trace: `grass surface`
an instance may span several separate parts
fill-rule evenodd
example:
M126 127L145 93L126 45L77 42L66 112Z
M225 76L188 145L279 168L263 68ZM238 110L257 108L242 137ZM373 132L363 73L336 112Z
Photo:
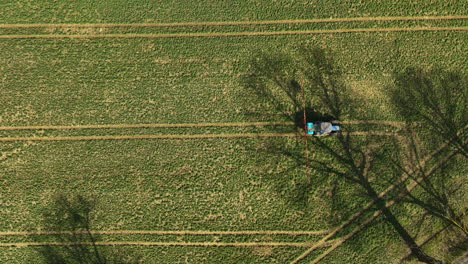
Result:
M1 3L0 23L48 22L79 22L83 23L98 22L182 22L205 21L254 20L270 20L300 18L356 17L365 16L403 16L461 14L466 14L467 4L449 1L427 1L423 0L413 1L407 0L401 1L397 4L375 0L356 2L343 2L337 3L326 0L316 0L312 1L302 0L292 2L285 0L276 1L272 3L259 0L252 0L236 3L232 3L221 0L189 2L176 0L158 1L139 0L130 2L122 0L108 0L97 3L89 0L85 1L71 2L63 0L52 2L23 1L19 3L15 1L7 0Z
M286 43L285 49L291 49L298 43L306 43L332 49L338 62L345 72L348 83L368 107L363 107L361 117L349 117L356 119L365 118L365 112L372 108L375 112L369 119L395 119L385 103L385 86L391 82L391 74L395 69L412 65L429 66L436 62L448 68L464 69L463 48L467 35L462 32L420 32L400 33L354 33L320 36L291 36L195 39L161 39L49 40L2 40L0 44L4 52L0 58L2 67L1 75L2 79L0 93L5 103L0 116L3 125L54 125L132 123L233 122L245 121L247 114L257 114L254 121L280 121L271 105L258 105L241 85L242 74L246 72L246 66L255 54L261 52L271 53L279 44Z
M51 125L90 125L160 123L187 123L287 121L271 104L257 99L242 85L250 64L259 54L275 55L280 51L300 56L296 48L301 45L317 46L330 50L359 106L347 120L399 120L389 103L386 90L393 83L393 71L409 66L427 68L436 65L466 73L467 33L458 31L381 32L299 35L151 39L144 38L72 39L0 39L0 126ZM327 230L337 226L369 201L360 195L360 189L321 172L312 171L312 185L307 185L300 138L252 139L152 140L62 142L2 142L0 149L0 232L44 230L42 214L57 193L81 194L97 202L92 221L94 230L219 230L230 231L255 230ZM380 1L341 3L326 1L265 1L255 0L233 3L226 1L58 1L1 1L0 6L0 24L28 23L155 23L286 20L353 17L465 15L468 5L460 1L400 1L397 5ZM142 34L304 31L367 28L466 27L466 19L445 21L398 21L212 26L84 28L0 28L0 36L19 34ZM287 263L301 254L306 248L286 247L163 247L120 246L148 263ZM378 221L326 258L323 263L387 263L400 257L405 248L388 224ZM71 131L0 131L1 137L176 134L269 133L272 128L211 127L207 128L148 128L113 130L94 129ZM214 235L108 235L99 236L102 241L190 242L248 243L253 242L286 242L297 243L318 241L321 236L250 235L246 236ZM0 248L0 262L13 263L38 262L38 255L34 248ZM55 241L54 236L4 236L0 234L0 243L43 242ZM407 214L421 215L422 211L402 206L393 209L406 225L413 221ZM281 146L294 152L292 156L270 154L271 146ZM327 161L331 158L323 153L313 153L313 159ZM386 187L383 177L373 183L380 192ZM392 146L393 138L374 139ZM294 133L294 127L283 127L279 132ZM308 257L309 261L325 251L320 249ZM336 143L332 137L326 141L332 145Z

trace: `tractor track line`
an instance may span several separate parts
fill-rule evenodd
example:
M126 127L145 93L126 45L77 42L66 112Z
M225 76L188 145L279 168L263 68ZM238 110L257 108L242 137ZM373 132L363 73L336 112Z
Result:
M298 137L302 135L298 133L246 133L244 134L208 134L186 135L129 135L107 136L80 136L58 137L6 137L0 138L0 142L10 142L33 141L85 141L108 140L131 140L154 139L204 139L227 138L260 138L283 137ZM379 132L353 132L349 135L356 136L395 136L395 133Z
M381 199L389 193L394 190L406 181L410 177L409 175L420 168L425 166L433 157L437 155L448 147L456 138L458 136L464 132L465 128L457 133L457 135L442 145L437 149L425 157L418 165L418 167L408 173L404 173L400 180L394 184L390 186L385 190L378 194L378 198L370 202L364 207L359 211L354 214L350 217L343 223L323 238L316 244L314 246L307 250L290 263L292 264L296 264L300 261L305 258L316 249L317 249L316 245L319 245L321 243L326 243L326 241L333 237L369 210L378 202L378 199ZM407 171L408 167L404 170Z
M347 121L336 121L332 123L334 123L346 125L384 125L393 126L399 128L405 125L406 124L405 122L397 121L376 121L372 120L368 121L354 120L351 120ZM0 129L1 131L1 126Z
M137 128L182 128L205 127L249 127L254 126L258 127L267 126L295 126L295 122L235 122L233 123L185 123L163 124L156 124L152 123L142 124L118 124L96 125L60 125L56 126L50 125L15 126L0 126L0 131L29 130L68 130L91 129L114 129ZM349 121L336 121L335 123L348 125L363 124L379 124L400 127L404 125L404 122L392 121L371 121L351 120Z
M115 241L111 242L97 242L93 243L89 242L79 242L75 243L59 242L35 242L13 243L0 243L0 247L25 247L48 246L76 246L80 245L93 246L93 245L100 246L162 246L166 247L177 246L204 247L302 247L310 247L312 243L308 242L300 242L302 243L294 242L234 242L230 243L214 242L156 242L134 241Z
M367 28L345 29L321 30L286 31L247 32L231 32L209 33L178 33L156 34L94 34L82 35L72 34L68 35L64 34L45 34L11 35L0 35L0 39L85 39L108 38L185 38L208 37L238 37L261 36L293 35L331 34L348 33L362 33L385 32L410 32L433 31L468 31L468 27L416 27L412 28Z
M57 23L51 24L39 23L35 24L31 23L27 24L0 24L0 28L10 29L13 28L58 28L62 27L71 28L80 28L84 27L91 28L101 28L124 27L182 27L205 26L222 26L253 25L266 25L289 24L325 23L348 22L363 22L396 21L409 21L432 20L449 20L468 19L468 16L458 15L454 15L452 16L407 16L385 17L361 17L339 18L323 18L313 19L291 20L277 20L255 21L229 21L207 22L187 22L165 23L88 23L84 24L72 23L62 23L64 24Z
M102 231L97 230L89 232L83 231L78 232L68 231L22 231L0 232L0 236L18 236L41 235L58 235L81 234L88 234L88 233L100 235L140 235L138 234L147 235L230 235L234 236L243 235L286 235L291 236L314 235L322 235L326 234L330 232L329 230L317 231L282 231L284 230L258 231L254 230L250 231L209 231L195 230L191 231L187 230L172 230L168 231L148 230L104 230Z
M426 173L408 185L408 187L395 198L389 202L386 203L385 208L389 208L396 204L408 194L423 181L428 177L434 173L437 169L441 167L451 158L459 152L456 150L451 153L452 154L447 155L444 159L437 164L432 167L429 172ZM351 238L363 229L383 213L382 209L374 213L371 218L367 219L367 220L357 227L349 234L341 238L334 242L332 246L319 256L310 263L312 264L316 264L320 262L320 261L345 242Z
M137 128L181 128L204 127L248 127L255 126L259 127L266 126L292 126L296 125L292 122L258 122L244 123L238 122L240 123L190 123L168 124L120 124L98 125L85 125L63 126L40 126L42 125L34 126L6 126L0 127L0 131L25 130L65 130L88 129L114 129Z

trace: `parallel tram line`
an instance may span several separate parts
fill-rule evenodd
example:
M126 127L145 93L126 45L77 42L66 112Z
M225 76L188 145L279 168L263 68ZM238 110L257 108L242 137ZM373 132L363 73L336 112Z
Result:
M130 124L107 124L99 125L101 124L81 125L42 125L20 126L0 126L0 131L30 130L69 130L92 129L114 129L137 128L184 128L207 127L253 127L276 126L295 126L294 122L233 122L229 123L174 123L170 124L156 123ZM386 125L399 127L405 124L404 122L392 121L377 121L371 120L367 121L363 120L349 120L347 121L337 121L336 123L347 125L373 124L378 125Z
M80 245L89 246L162 246L167 247L180 246L203 247L299 247L303 248L312 246L310 242L231 242L233 243L225 242L157 242L135 241L111 241L107 242L99 241L94 243L90 242L71 242L73 243L65 242L34 242L12 243L0 243L0 247L27 247L50 246L76 246Z
M234 123L185 123L163 124L118 124L96 125L63 125L59 126L47 125L19 126L1 126L0 131L28 130L68 130L91 129L114 129L137 128L184 128L207 127L252 127L275 126L292 126L295 124L292 122L248 122L250 123L242 122L237 123L233 122Z
M167 139L179 140L194 139L207 139L230 138L262 138L285 137L298 137L302 134L296 133L247 133L243 134L237 133L239 134L206 134L184 135L177 134L169 135L119 135L111 136L113 135L101 136L68 136L46 137L4 137L0 138L0 142L19 142L26 141L24 142L39 141L45 142L58 141L86 141L109 140L134 140ZM382 132L352 132L348 135L355 136L396 136L396 133Z
M12 231L0 232L0 237L5 236L19 236L42 235L58 235L81 234L87 234L89 233L99 235L202 235L200 236L209 235L227 235L231 236L246 235L283 235L292 236L315 235L322 235L327 234L330 230L308 231L302 230L296 231L274 230L257 230L235 231L216 231L194 230L95 230L93 231L77 231L73 232L71 231Z
M213 37L243 37L266 36L295 35L331 34L350 33L374 33L379 32L383 33L388 32L406 32L451 31L468 31L468 27L414 27L410 28L398 27L392 28L366 28L344 29L320 30L281 31L248 32L230 32L208 33L174 33L152 34L137 34L133 33L121 34L43 34L24 34L0 35L0 39L85 39L108 38L148 38L152 39L163 38L190 38Z
M39 137L36 136L30 137L0 137L0 142L41 141L79 141L102 140L121 140L156 139L199 139L222 138L258 138L281 137L296 137L301 135L298 133L239 133L235 134L170 134L148 135L111 135L73 136ZM29 126L6 126L0 127L0 131L37 130L70 130L93 129L108 129L153 128L192 128L215 127L254 127L277 126L294 126L294 122L251 122L249 123L195 123L163 124L119 124L97 125L80 125L58 126L37 125ZM379 124L400 127L405 123L400 122L382 121L362 121L356 120L354 121L341 121L336 123L353 125L360 124ZM395 133L385 132L353 132L349 135L358 136L392 136L396 135Z
M454 20L468 19L468 16L462 15L453 15L451 16L406 16L384 17L361 17L339 18L322 18L312 19L290 20L277 20L255 21L228 21L206 22L187 22L165 23L87 23L83 24L73 23L55 23L51 24L41 23L15 24L0 24L0 28L10 29L15 28L84 28L101 28L124 27L181 27L204 26L228 26L251 25L266 25L289 24L327 23L348 22L374 22L397 21L407 21Z
M325 239L315 244L308 242L297 243L293 242L241 242L237 243L207 242L155 242L133 241L98 242L92 243L85 242L75 243L50 242L10 243L0 243L0 247L58 246L90 245L107 246L169 246L218 247L261 247L265 246L278 247L290 247L319 248L332 246L312 263L316 263L363 228L381 214L379 210L351 233L336 241L326 241L338 231L215 231L155 231L133 230L109 231L95 231L91 233L102 234L147 234L170 235L291 235L327 235ZM468 31L468 27L415 27L413 28L370 28L319 30L263 32L188 33L158 34L108 34L66 35L52 34L42 35L38 34L22 35L0 35L0 39L59 39L63 38L78 39L101 38L166 38L199 37L226 37L292 35L373 32L405 32L428 31ZM40 28L63 27L170 27L193 26L263 25L339 22L380 21L450 20L459 19L467 19L468 16L444 16L440 17L433 16L429 17L373 17L298 20L219 22L167 23L113 24L2 24L0 28ZM65 141L143 139L175 139L232 138L283 137L297 137L298 133L264 133L262 134L229 134L207 135L138 135L104 136L50 137L22 137L0 138L0 142L17 141ZM54 126L8 127L0 127L0 130L51 130L117 128L143 128L214 127L218 126L225 127L264 126L264 123L252 123L248 124L236 123L218 124L152 124L118 125ZM74 232L0 232L0 236L18 236L64 234L70 234ZM357 136L364 135L393 136L396 134L380 132L375 133L361 132L350 133ZM293 123L267 123L271 126L282 125L294 125ZM407 192L416 187L420 181L416 181L408 187ZM398 198L388 203L387 207L394 205L398 200Z

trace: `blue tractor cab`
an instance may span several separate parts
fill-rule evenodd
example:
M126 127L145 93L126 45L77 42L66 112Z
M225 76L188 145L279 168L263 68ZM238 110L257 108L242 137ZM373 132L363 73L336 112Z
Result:
M340 130L340 126L335 124L332 124L332 122L309 122L307 123L306 124L306 133L309 135L319 136L336 135Z
M315 131L314 127L314 123L310 122L306 124L306 133L309 135L314 135Z

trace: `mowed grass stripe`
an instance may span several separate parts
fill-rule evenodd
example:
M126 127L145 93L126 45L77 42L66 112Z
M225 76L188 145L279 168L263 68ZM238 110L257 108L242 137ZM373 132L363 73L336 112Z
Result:
M396 21L409 21L432 20L449 20L468 19L468 16L458 15L452 16L406 16L384 17L362 17L340 18L323 18L313 19L291 20L277 20L255 21L228 21L206 22L191 22L169 23L102 23L70 24L72 23L64 24L57 23L51 24L41 23L33 24L35 23L23 24L0 24L0 28L56 28L60 27L75 28L79 27L96 28L127 27L176 27L199 26L227 26L250 25L266 25L289 24L327 23L346 22L351 22Z
M431 31L468 31L468 27L419 27L407 28L402 27L398 28L368 28L346 29L320 30L287 31L246 32L231 32L209 33L180 33L158 34L90 34L85 35L73 34L68 35L64 34L45 34L11 35L0 35L0 39L85 39L108 38L188 38L211 37L244 37L265 36L288 35L301 35L324 34L356 33L395 32L408 32Z
M28 232L24 231L14 232L0 232L0 236L18 236L41 235L56 235L79 234L88 234L88 233L100 235L230 235L234 236L243 235L286 235L290 236L311 235L322 235L326 234L330 232L329 230L315 231L294 231L272 230L233 231L213 231L195 230L191 231L185 230L170 230L166 231L152 230L106 230L98 231L100 230L90 231L91 232L85 231L80 232L64 231L37 231Z
M91 129L114 129L137 128L186 128L209 127L242 127L259 126L257 127L266 126L294 126L295 122L239 122L235 123L187 123L165 124L118 124L96 125L76 125L54 126L48 125L26 126L0 126L0 131L29 130L68 130ZM351 125L367 124L386 125L399 127L405 124L404 122L392 121L375 121L353 120L347 121L336 121L333 123Z
M204 139L227 138L260 138L283 137L298 137L303 135L296 133L247 133L245 134L209 134L187 135L130 135L108 136L84 136L62 137L8 137L0 138L0 142L9 142L32 141L83 141L106 140L131 140L154 139ZM348 135L355 136L396 136L396 133L378 132L353 132ZM307 135L312 137L314 135Z

